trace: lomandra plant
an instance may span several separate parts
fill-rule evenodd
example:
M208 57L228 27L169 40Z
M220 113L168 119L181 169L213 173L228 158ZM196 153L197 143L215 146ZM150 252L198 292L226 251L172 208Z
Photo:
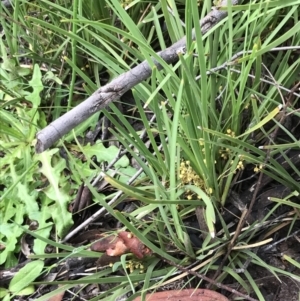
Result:
M275 85L261 83L264 54L295 34L295 27L279 38L274 33L277 29L262 43L260 35L273 21L271 15L276 13L277 8L269 8L262 3L246 10L241 19L236 19L236 13L229 8L231 19L226 23L218 26L203 37L198 26L199 18L197 6L193 2L186 5L185 27L179 22L181 30L186 32L188 45L179 56L179 62L172 67L166 66L159 72L154 67L150 83L144 83L134 87L133 94L151 144L151 149L145 147L143 142L118 111L116 107L112 106L113 114L106 112L106 114L116 127L115 135L138 161L138 155L128 147L133 144L148 162L149 168L140 160L144 170L154 184L155 200L168 200L183 205L188 205L187 200L193 198L208 209L206 217L211 233L213 233L214 212L207 203L217 206L225 203L234 177L249 163L259 166L265 163L266 153L253 144L257 130L261 129L280 112L282 100ZM172 238L183 243L182 218L186 211L185 206L181 213L176 204L165 205L170 215L162 220L174 222L175 232L169 228ZM275 160L267 164L269 170L276 173L273 177L287 179L290 186L296 188L297 184L282 168L278 169L278 165ZM197 175L197 180L192 179L183 181L182 164L187 165L188 173ZM155 115L156 121L149 125L144 110L150 108ZM294 73L282 80L289 84L295 81L297 75ZM195 25L196 40L192 41L190 32ZM286 66L287 70L293 70L298 63L297 59L291 66ZM240 37L242 29L245 36L240 43L234 42ZM264 133L255 143L259 144L269 133ZM163 37L160 27L156 27L158 37ZM231 60L232 56L240 51L244 54ZM157 148L157 136L161 144ZM126 129L120 128L119 124L125 125ZM203 198L204 194L209 200ZM166 211L164 207L163 217Z
M233 183L248 165L265 174L293 189L298 189L297 181L274 159L278 154L284 155L290 144L274 145L271 140L268 154L263 148L266 140L276 127L280 127L280 109L291 115L298 115L294 101L286 108L281 92L293 85L299 72L299 58L293 56L293 46L299 45L298 25L299 7L292 3L260 2L220 8L215 2L216 9L228 10L228 17L202 36L199 20L212 9L213 4L207 1L199 6L197 1L159 1L151 2L133 1L125 4L115 0L100 1L99 15L92 19L87 12L94 11L83 1L74 1L73 7L65 7L62 3L42 0L27 4L33 9L39 9L40 14L30 14L20 20L32 28L31 33L42 35L49 34L51 42L47 47L40 39L37 46L24 34L29 45L35 46L32 59L42 63L41 51L46 54L45 63L54 69L55 74L61 81L54 95L54 107L47 102L52 121L77 104L73 100L75 95L82 99L102 85L146 59L152 66L151 77L135 86L131 91L134 102L133 111L138 111L143 130L137 131L128 120L130 112L120 112L116 102L103 112L113 126L110 131L141 169L139 180L121 180L107 171L102 172L102 177L117 190L116 195L102 195L90 183L97 173L89 170L93 156L100 155L99 149L81 145L73 142L89 128L95 126L99 113L81 125L64 139L73 146L66 145L73 176L65 177L66 162L58 154L58 148L33 156L32 142L37 131L47 124L41 105L40 92L45 90L42 73L35 64L29 85L32 90L26 100L32 102L31 108L13 106L14 113L23 114L21 123L18 115L6 120L4 167L1 171L5 189L2 194L5 224L1 239L5 245L3 261L8 267L16 263L15 254L19 237L26 231L17 225L26 223L24 216L39 222L39 230L31 234L37 239L33 250L41 259L46 243L64 249L48 238L53 228L57 236L63 239L72 224L71 214L65 209L72 198L68 192L83 180L93 194L95 201L119 221L149 249L163 258L185 265L195 259L203 261L196 269L202 273L215 269L217 259L221 256L221 251L212 257L210 251L223 246L223 238L215 239L215 223L220 207L226 203ZM65 290L79 283L117 283L115 287L98 296L99 300L119 296L129 292L136 293L156 288L173 279L177 269L170 266L162 267L157 257L149 257L144 263L144 274L127 270L127 255L123 255L118 263L77 281L60 282ZM259 299L263 298L253 279L247 274L248 284L234 270L247 255L255 258L256 264L263 264L254 253L242 250L234 263L224 269L223 278L230 273L248 293L253 288ZM200 250L193 249L186 222L200 207L207 228L202 228L204 241ZM186 46L178 52L178 62L168 65L155 54L186 35ZM137 205L131 213L120 213L114 210L115 204L128 197ZM10 143L19 144L24 132L24 119L28 127L25 145L12 149ZM128 157L116 166L126 174L130 174ZM82 152L87 160L85 165L70 154L75 151ZM291 47L279 51L275 48L287 42ZM151 57L155 57L162 66L160 70L153 64ZM8 114L8 103L2 105L2 114ZM97 158L99 162L114 160L106 156ZM60 105L65 92L68 100L65 106ZM125 276L115 277L111 272L122 271ZM288 133L293 145L298 144L292 133ZM62 73L58 74L57 67L62 61ZM7 237L12 233L17 233L9 243ZM78 89L77 82L84 83L83 89ZM224 232L229 240L229 233L224 224ZM23 2L16 1L21 10ZM67 89L62 88L61 83L67 84ZM118 152L114 149L114 157L118 157ZM67 258L72 253L59 256ZM174 253L182 255L178 259ZM48 295L38 300L46 300Z

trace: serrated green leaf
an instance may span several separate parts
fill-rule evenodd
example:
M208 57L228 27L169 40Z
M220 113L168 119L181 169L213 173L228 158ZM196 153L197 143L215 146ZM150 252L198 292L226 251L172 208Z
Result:
M13 253L16 247L18 240L18 238L22 235L23 231L23 230L16 225L11 223L5 222L1 219L2 225L1 223L0 232L5 238L6 236L6 242L5 249L0 252L0 265L4 263L9 256ZM14 213L12 217L15 222L21 224L23 223L24 205L22 204L18 204L17 210L16 210L12 213ZM6 267L10 267L10 263L9 262L6 266Z
M28 185L20 183L18 183L17 187L16 187L18 192L17 194L19 198L25 205L25 209L30 219L40 221L40 216L39 207L37 201L38 192L36 191L31 191L31 194L29 191Z
M106 148L101 141L97 141L93 146L89 144L83 147L84 153L87 157L91 158L92 156L96 156L98 162L104 162L102 161L110 162L118 155L119 151L118 147L112 146ZM125 156L124 156L114 165L117 167L127 167L129 164L129 159Z
M39 260L37 260L29 263L19 270L15 275L11 281L9 285L9 288L10 292L17 294L23 289L32 283L40 274L44 266L44 262Z
M42 166L40 170L47 178L49 182L49 186L42 191L47 195L47 197L55 202L50 211L56 227L57 233L62 238L73 224L72 218L72 214L67 210L68 204L71 199L67 192L68 188L69 190L68 184L64 178L63 171L65 167L65 161L60 158L58 159L53 157L59 149L52 149L36 156L36 159L42 163ZM52 159L55 161L56 160L55 164L52 164Z
M125 168L120 168L118 171L119 176L118 179L120 182L127 183L127 182L132 176L136 174L137 170L134 167L128 166ZM146 175L143 173L137 178L140 179L142 178Z
M31 73L31 69L29 68L20 67L16 67L16 70L15 70L18 75L21 76L26 76L30 74Z
M53 81L60 85L62 85L62 82L60 78L55 75L52 71L49 71L45 74L44 79L46 81Z
M26 96L25 99L31 102L36 109L40 104L41 103L40 92L44 89L42 81L42 75L39 67L36 63L34 66L32 80L29 81L30 86L33 88L33 92Z
M52 227L53 223L51 222L47 222L51 216L51 213L49 209L49 203L53 201L47 198L47 197L42 195L41 197L40 195L41 206L40 204L41 209L39 218L38 223L39 221L39 226L38 230L34 231L37 233L41 236L45 238L48 238L50 234ZM45 248L47 244L46 242L39 239L34 239L34 243L33 250L35 254L40 255L38 254L42 254L45 252Z

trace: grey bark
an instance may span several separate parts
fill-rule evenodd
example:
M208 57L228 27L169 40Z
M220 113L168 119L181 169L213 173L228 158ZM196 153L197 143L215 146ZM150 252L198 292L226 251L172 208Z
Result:
M119 98L127 91L151 76L152 69L151 68L147 61L143 61L142 63L115 78L111 82L95 91L91 96L77 106L54 121L42 130L37 133L37 143L35 149L37 153L41 153L50 147L64 135L68 133L78 125L95 113L106 107L114 100ZM201 32L204 34L227 16L227 11L221 11L218 8L227 5L227 0L223 0L219 7L215 8L204 17L200 22ZM178 52L179 52L186 47L186 37L184 37L168 48L157 53L165 62L169 64L178 61ZM159 70L163 67L154 59L152 60ZM238 4L239 0L231 0L232 5ZM193 29L192 38L195 39L195 29Z
M12 7L12 1L10 0L5 0L1 1L1 3L4 7L8 8Z

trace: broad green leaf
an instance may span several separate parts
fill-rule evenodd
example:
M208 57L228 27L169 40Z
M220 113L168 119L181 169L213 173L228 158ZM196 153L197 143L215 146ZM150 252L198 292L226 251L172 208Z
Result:
M22 290L33 282L40 274L44 266L44 262L40 260L36 260L27 264L17 272L11 281L9 285L9 291L15 294L17 294Z
M3 299L2 301L10 301L10 296L8 293Z
M5 288L0 287L0 299L4 298L6 295L9 295L9 291Z
M26 287L21 290L17 293L15 294L18 295L23 296L27 295L31 295L32 294L36 291L34 286L32 285L30 285Z

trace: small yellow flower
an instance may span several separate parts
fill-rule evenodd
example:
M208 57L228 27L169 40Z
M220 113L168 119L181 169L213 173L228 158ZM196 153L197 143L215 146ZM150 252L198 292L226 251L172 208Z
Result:
M263 164L261 164L258 166L256 165L254 169L254 172L257 173L261 171L263 167Z
M237 168L239 170L243 170L244 168L243 161L240 160L238 163Z

